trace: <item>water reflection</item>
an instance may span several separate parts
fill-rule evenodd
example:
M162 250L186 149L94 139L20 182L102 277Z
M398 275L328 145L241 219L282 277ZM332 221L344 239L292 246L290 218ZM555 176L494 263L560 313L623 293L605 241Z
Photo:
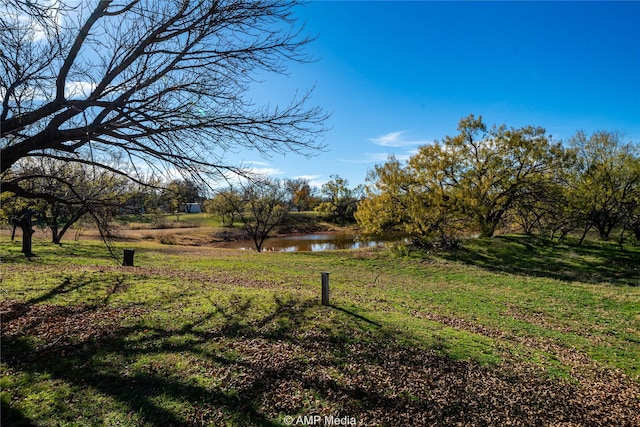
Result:
M346 233L317 233L315 234L296 235L272 238L267 239L264 243L263 250L268 251L291 252L311 252L346 249L356 249L376 246L385 242L401 240L396 236L386 236L366 237L354 234ZM240 249L252 249L248 242L242 245Z

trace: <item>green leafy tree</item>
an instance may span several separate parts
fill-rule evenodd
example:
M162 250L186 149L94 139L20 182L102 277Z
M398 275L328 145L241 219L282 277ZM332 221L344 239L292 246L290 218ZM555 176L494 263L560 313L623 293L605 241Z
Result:
M232 227L236 218L236 209L241 206L242 194L232 189L227 189L218 192L214 197L204 202L204 209L206 213L220 216L223 226Z
M568 205L566 185L557 183L552 180L546 180L539 183L535 192L529 192L516 200L509 216L513 223L519 226L528 235L539 234L552 239L557 237L561 240L569 233L575 230L579 225Z
M163 204L172 212L182 211L182 209L188 210L189 203L198 203L203 199L200 194L200 189L192 180L175 179L168 183L163 193L162 198Z
M570 143L576 159L568 187L568 199L573 212L583 227L581 243L591 229L595 227L601 239L608 240L613 230L617 227L628 226L633 223L635 208L640 190L640 171L637 145L629 142L624 142L622 136L616 132L598 131L588 137L584 132L579 132L571 138Z
M403 168L398 160L392 157L384 164L376 166L367 176L366 196L359 204L354 216L365 233L379 233L387 231L400 231L412 237L414 244L424 247L433 247L435 242L445 242L450 240L462 226L464 220L458 215L452 200L445 190L444 174L439 174L437 169L414 171L409 164ZM423 154L436 153L440 151L440 146L434 145L424 151Z
M518 129L508 128L504 125L488 129L480 117L476 118L472 115L460 120L458 128L459 134L453 137L444 137L439 157L435 158L419 154L412 159L414 169L438 169L446 177L445 181L448 192L459 210L469 215L474 221L482 237L491 237L516 201L528 195L536 194L540 186L557 166L563 152L560 143L552 144L543 128L529 126Z
M409 232L412 222L410 205L414 202L410 195L412 181L397 159L391 157L384 165L377 165L367 175L367 184L365 188L365 196L358 204L358 208L354 216L362 230L366 233L374 234L389 231L401 230Z
M562 164L564 152L560 144L552 144L543 129L538 127L510 128L504 126L487 128L480 117L471 115L460 120L457 135L420 147L417 153L410 158L404 168L394 159L381 167L377 167L369 178L368 200L361 203L359 207L363 211L355 217L367 230L381 230L385 224L396 227L401 226L418 240L425 242L435 238L449 238L462 230L475 229L484 237L491 237L519 201L540 196L540 190L552 179L554 170Z
M160 207L163 202L163 189L159 180L153 178L148 180L144 184L132 183L130 186L130 190L127 192L124 204L125 211L137 214L142 219L146 213L154 215L161 213Z
M322 185L321 192L324 200L314 209L324 214L332 221L342 223L353 222L358 203L362 198L364 187L360 185L350 189L348 180L344 179L337 175L331 175L332 180Z
M540 176L537 180L533 181L529 191L517 198L509 215L509 220L520 226L524 232L531 235L536 233L552 239L557 237L561 239L579 227L579 223L570 206L567 191L571 177L571 169L575 161L574 150L560 149L555 152L556 157L555 161L556 167Z

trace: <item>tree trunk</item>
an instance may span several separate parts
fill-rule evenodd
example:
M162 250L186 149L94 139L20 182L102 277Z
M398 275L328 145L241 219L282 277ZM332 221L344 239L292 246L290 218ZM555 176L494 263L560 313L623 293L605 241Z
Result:
M55 244L60 244L61 242L62 235L60 235L57 233L57 229L55 230L52 229L52 243Z
M611 233L613 226L612 224L598 224L597 227L600 239L606 241L608 241L610 237L610 233Z
M23 238L22 239L22 251L26 257L32 257L36 255L32 251L32 235L36 232L32 229L31 218L31 214L28 214L25 218L24 225L22 225Z
M19 226L22 231L22 253L27 257L34 257L35 255L32 251L32 236L35 232L32 227L32 220L31 218L34 212L29 209L24 209L21 218L13 218L14 228L15 233L15 226Z
M486 222L482 221L479 225L480 225L480 237L483 237L488 238L493 237L497 224L494 224L490 222Z
M86 209L81 209L77 213L67 220L67 221L59 232L55 235L53 237L54 240L53 243L60 244L61 240L64 235L68 230L70 228L82 218L89 211Z
M49 228L52 233L52 243L55 244L60 244L61 237L62 236L58 233L59 229L57 225L57 222L54 218L55 223L54 221L50 226L49 224Z
M589 230L590 230L592 226L590 225L587 226L586 225L583 233L579 241L579 245L582 245L583 242Z

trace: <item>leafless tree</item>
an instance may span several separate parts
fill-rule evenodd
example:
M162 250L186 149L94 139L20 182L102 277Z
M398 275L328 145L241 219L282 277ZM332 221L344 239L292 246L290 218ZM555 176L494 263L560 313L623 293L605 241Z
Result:
M267 73L286 73L290 61L305 62L311 59L302 51L311 40L295 22L296 0L96 0L90 1L0 0L0 144L2 189L26 197L36 197L12 171L22 159L40 157L86 164L111 169L107 162L116 152L129 166L114 171L140 183L140 170L175 168L191 178L219 177L229 171L243 173L238 165L224 163L225 152L245 147L266 154L292 152L307 155L322 147L321 141L326 115L319 107L307 106L310 92L292 94L292 101L285 106L259 105L252 101L249 89Z
M241 182L237 188L232 188L228 191L221 193L243 225L244 229L254 242L255 247L258 252L262 251L264 243L271 231L284 220L290 210L289 195L288 189L282 181L265 177L254 177L254 179Z

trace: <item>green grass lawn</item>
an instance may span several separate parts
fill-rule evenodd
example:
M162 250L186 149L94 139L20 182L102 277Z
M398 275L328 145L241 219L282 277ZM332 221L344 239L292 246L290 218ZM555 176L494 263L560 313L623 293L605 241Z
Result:
M126 215L121 216L116 222L117 225L132 229L145 229L155 227L159 228L176 227L222 227L222 223L219 216L205 213L190 213L178 212L173 213Z
M358 425L554 425L640 425L640 248L621 249L605 243L559 244L517 236L468 241L462 251L440 255L378 249L313 253L261 253L136 242L116 247L136 249L135 267L120 267L99 242L69 242L61 246L35 241L36 259L23 259L18 242L1 241L2 283L0 307L2 311L2 425L147 425L282 426L299 416L333 416L356 420ZM331 307L320 306L320 272L330 273Z

